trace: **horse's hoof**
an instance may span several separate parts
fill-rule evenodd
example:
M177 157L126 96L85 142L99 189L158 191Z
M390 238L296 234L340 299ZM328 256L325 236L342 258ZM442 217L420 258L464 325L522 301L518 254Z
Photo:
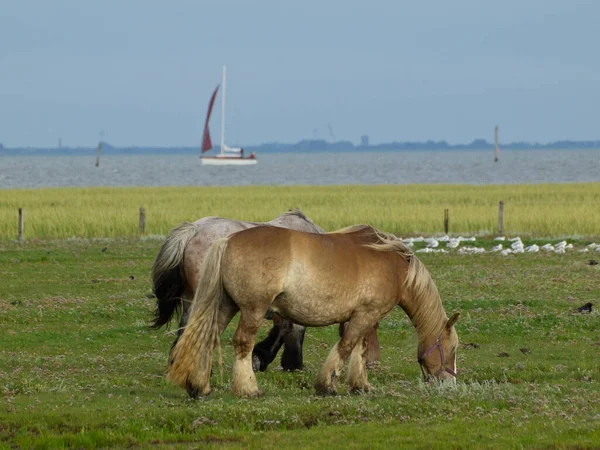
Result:
M246 392L234 392L235 397L245 398L249 398L249 399L262 397L264 394L264 390L258 387L256 391Z
M282 358L281 365L283 370L293 372L291 371L302 370L303 368L303 364L302 362L298 363L299 362L295 361L291 363L288 361L284 361Z
M254 372L256 372L260 371L261 367L261 361L257 355L253 354L252 359L252 368Z
M316 385L316 391L317 395L324 396L333 396L337 395L337 391L335 387L330 385L328 386Z
M357 386L350 386L349 389L352 394L359 395L365 394L369 392L373 389L371 385L369 384L365 384L367 385Z

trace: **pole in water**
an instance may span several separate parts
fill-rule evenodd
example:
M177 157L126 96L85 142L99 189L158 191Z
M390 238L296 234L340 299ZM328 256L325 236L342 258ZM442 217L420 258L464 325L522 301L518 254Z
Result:
M100 157L102 149L102 142L100 141L98 145L97 152L97 156L96 160L95 167L99 167L100 163Z
M498 162L499 147L498 146L498 126L496 126L495 129L495 145L494 158L494 162Z

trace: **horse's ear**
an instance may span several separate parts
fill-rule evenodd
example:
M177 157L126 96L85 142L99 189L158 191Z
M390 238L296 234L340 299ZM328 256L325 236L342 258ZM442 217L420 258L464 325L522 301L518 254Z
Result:
M448 321L445 327L446 327L447 330L450 330L452 326L456 323L460 315L460 313L455 313Z

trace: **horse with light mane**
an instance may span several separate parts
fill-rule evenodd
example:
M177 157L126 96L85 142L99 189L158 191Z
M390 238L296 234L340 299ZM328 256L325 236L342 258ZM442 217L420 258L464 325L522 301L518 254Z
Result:
M175 345L187 320L192 300L197 292L198 282L202 265L211 245L215 240L226 237L239 231L264 225L269 225L312 233L326 233L300 210L296 209L282 214L270 222L246 222L218 217L205 217L192 223L184 222L169 233L157 256L152 269L153 291L157 299L152 328L159 328L168 324L176 313L181 313L178 335L173 344ZM295 324L276 315L272 315L273 326L267 337L253 348L253 369L263 371L274 359L282 346L284 347L281 362L283 370L297 370L303 367L302 349L305 332L305 326ZM367 362L379 362L379 346L375 329L369 335ZM251 265L245 269L251 274L255 270Z
M400 306L410 318L418 333L418 360L425 378L455 381L458 339L454 326L459 314L447 318L437 289L427 269L401 240L365 225L352 227L328 234L313 234L273 227L258 227L236 233L213 244L203 267L198 289L188 323L169 357L168 379L187 390L191 397L210 393L210 378L214 347L220 348L220 335L239 310L241 315L233 340L235 356L231 385L234 396L250 397L261 395L252 366L252 348L262 320L268 308L295 323L315 327L347 322L343 335L333 348L318 374L316 389L319 394L332 394L336 392L335 382L346 360L350 357L347 383L351 391L366 391L370 389L365 364L366 343L365 338L370 329L396 305ZM255 268L250 274L247 267Z

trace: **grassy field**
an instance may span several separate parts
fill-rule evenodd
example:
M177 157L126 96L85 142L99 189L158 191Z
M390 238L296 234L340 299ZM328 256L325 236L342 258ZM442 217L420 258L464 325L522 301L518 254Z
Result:
M331 231L351 224L366 223L399 235L443 233L444 208L450 211L450 233L493 234L497 231L499 201L505 201L504 225L506 233L543 237L600 235L600 183L577 184L477 186L435 185L355 186L234 187L220 188L192 187L166 188L81 188L0 191L0 240L16 239L17 233L17 209L25 209L25 236L29 239L54 239L78 237L134 237L138 235L138 215L140 206L146 209L146 234L166 235L173 226L182 220L192 221L207 215L217 215L251 221L266 221L291 208L299 207L326 230Z
M336 328L308 329L305 346L306 369L298 373L282 373L275 364L257 378L266 395L256 400L234 400L228 387L232 361L232 323L223 336L225 368L223 382L213 375L214 393L202 401L190 401L185 392L165 381L164 372L172 336L147 328L154 300L150 298L149 270L161 241L131 239L28 242L21 246L10 242L0 243L0 448L46 448L69 447L198 448L206 446L260 448L550 448L600 448L600 318L596 308L591 314L574 314L573 309L589 301L599 306L600 266L587 264L594 254L527 254L504 257L497 255L423 254L421 259L431 271L448 313L463 312L457 328L462 345L458 355L459 382L456 388L423 385L416 360L416 341L411 325L401 311L395 311L379 326L383 361L368 373L376 391L363 396L349 395L343 387L338 397L317 397L312 387L319 367L336 339ZM26 205L32 224L36 207L45 214L50 223L29 228L45 237L110 235L125 230L134 235L135 227L128 227L125 212L143 204L148 207L152 233L165 233L177 220L197 218L207 213L207 204L218 205L223 215L240 204L232 190L182 190L174 189L153 197L159 190L139 190L127 198L125 190L53 191L45 192L11 192L10 209ZM401 231L406 217L414 217L393 202L408 197L404 188L380 187L360 196L358 191L328 188L320 198L317 188L282 189L280 203L251 215L245 207L246 218L263 220L289 206L303 206L322 223L334 199L349 198L325 227L334 228L348 220L367 221L372 206L366 200L387 196L389 210L381 205L380 224L396 223ZM120 221L111 225L114 217L101 218L113 196L120 202ZM105 199L90 212L96 221L73 222L66 211L78 211L81 219L98 198ZM459 205L463 195L470 199L465 206L483 208L466 189L452 195L452 205ZM260 204L268 191L252 188L241 196ZM575 200L585 198L591 187L566 186ZM2 237L7 237L5 204L3 204ZM424 232L432 219L418 216ZM358 207L360 219L350 213L351 203ZM499 190L489 208L508 191ZM479 230L485 220L474 225L464 230ZM536 187L541 198L550 188ZM560 225L574 218L561 214ZM296 204L293 200L310 199L312 203ZM436 211L444 205L436 200Z

